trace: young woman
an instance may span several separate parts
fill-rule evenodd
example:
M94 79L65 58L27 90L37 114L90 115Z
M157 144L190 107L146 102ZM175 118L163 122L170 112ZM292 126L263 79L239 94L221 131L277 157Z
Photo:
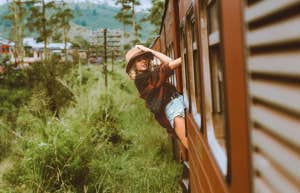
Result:
M126 71L131 79L134 80L136 88L138 89L141 98L145 100L147 108L154 114L156 119L163 127L167 128L168 133L175 133L186 148L188 148L187 139L185 135L185 125L183 96L179 94L174 86L167 82L168 78L172 75L174 69L181 65L181 58L174 60L163 54L141 45L137 45L126 53L126 58L127 66ZM150 65L154 57L154 56L159 59L161 63L159 67L155 68Z

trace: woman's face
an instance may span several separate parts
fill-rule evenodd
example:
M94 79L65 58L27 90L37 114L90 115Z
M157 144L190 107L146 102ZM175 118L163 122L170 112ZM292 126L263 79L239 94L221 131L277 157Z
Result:
M135 59L135 64L137 72L138 71L144 71L148 69L149 65L149 60L146 58L142 56L143 57L139 57Z

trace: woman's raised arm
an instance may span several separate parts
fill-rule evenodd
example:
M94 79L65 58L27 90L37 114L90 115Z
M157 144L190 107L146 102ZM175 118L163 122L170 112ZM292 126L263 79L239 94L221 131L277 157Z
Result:
M167 64L171 62L172 60L171 58L164 54L160 52L153 50L142 45L136 45L135 47L142 50L146 52L150 52L162 62L162 63Z
M172 69L174 69L180 66L181 66L182 61L181 58L181 57L178 58L169 62L169 67Z

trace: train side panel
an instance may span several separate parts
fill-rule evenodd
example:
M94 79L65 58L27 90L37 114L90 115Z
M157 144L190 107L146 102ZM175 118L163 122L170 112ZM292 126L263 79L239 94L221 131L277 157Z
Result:
M245 24L247 28L245 32L247 51L248 49L246 62L249 75L249 86L250 102L249 107L251 116L249 117L251 125L251 149L253 172L253 190L257 193L273 192L296 193L300 193L300 119L300 67L299 63L300 59L300 13L299 9L300 5L300 1L245 1Z

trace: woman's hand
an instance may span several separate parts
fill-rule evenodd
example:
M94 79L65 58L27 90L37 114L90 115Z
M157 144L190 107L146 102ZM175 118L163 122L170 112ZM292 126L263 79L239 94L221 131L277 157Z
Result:
M152 52L152 50L151 49L146 47L142 45L136 45L135 47L145 52Z

